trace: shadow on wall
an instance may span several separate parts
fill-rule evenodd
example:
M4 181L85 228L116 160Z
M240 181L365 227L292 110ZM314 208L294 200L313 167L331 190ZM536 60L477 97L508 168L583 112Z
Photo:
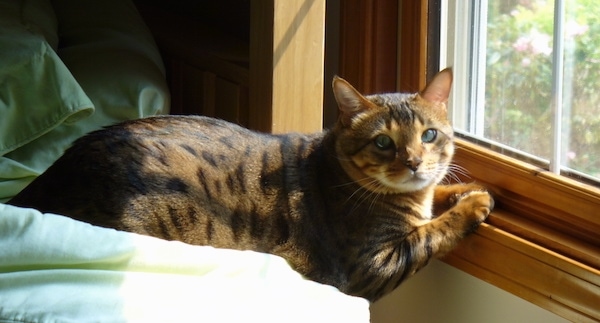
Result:
M448 322L477 323L481 322L492 323L519 322L533 323L538 322L551 323L568 322L568 321L548 311L457 269L438 260L434 260L420 272L404 283L396 290L371 306L371 323L409 322L416 323Z

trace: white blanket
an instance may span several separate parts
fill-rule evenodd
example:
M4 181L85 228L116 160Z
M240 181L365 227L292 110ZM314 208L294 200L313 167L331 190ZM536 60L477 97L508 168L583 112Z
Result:
M248 251L225 250L191 245L97 227L61 216L0 204L0 322L199 322L369 322L369 305L366 300L345 295L333 287L306 280L290 268L284 260L276 256Z

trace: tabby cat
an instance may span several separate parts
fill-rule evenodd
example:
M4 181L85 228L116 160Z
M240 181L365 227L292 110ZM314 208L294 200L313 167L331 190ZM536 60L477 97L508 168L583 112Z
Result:
M42 211L62 214L97 225L198 245L209 245L220 248L247 249L279 255L309 279L334 286L343 292L376 301L426 264L431 257L443 255L484 220L493 208L493 200L485 189L475 184L438 185L446 175L453 153L453 131L446 118L446 105L452 81L452 72L447 69L438 73L423 91L416 94L387 94L363 96L342 78L333 79L333 90L340 109L339 121L331 130L309 135L293 133L277 135L257 133L218 119L198 116L159 116L124 122L89 134L75 142L58 161L13 199L10 204L36 208Z

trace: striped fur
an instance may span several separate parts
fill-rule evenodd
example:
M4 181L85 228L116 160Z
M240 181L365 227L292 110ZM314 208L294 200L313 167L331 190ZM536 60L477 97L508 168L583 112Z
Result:
M478 185L437 185L445 176L453 154L452 129L446 120L445 106L451 81L450 70L442 71L420 94L390 94L362 96L344 80L335 78L333 86L340 110L340 120L333 129L312 135L298 134L273 135L256 133L225 121L196 116L161 116L125 122L90 134L80 139L51 167L9 203L16 205L35 207L45 212L64 214L94 224L193 244L273 253L287 259L294 268L310 279L338 287L341 291L374 301L392 290L426 264L430 258L444 254L485 219L494 204L490 195ZM436 216L431 215L435 205Z

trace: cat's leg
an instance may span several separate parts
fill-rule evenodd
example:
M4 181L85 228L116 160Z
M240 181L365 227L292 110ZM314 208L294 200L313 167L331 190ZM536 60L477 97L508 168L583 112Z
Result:
M455 199L454 205L430 222L417 228L416 232L417 244L422 244L424 248L430 252L430 256L442 256L456 246L460 240L473 231L487 218L494 206L494 201L490 193L480 186L476 184L469 184L443 188L440 193L447 196L451 199ZM462 191L462 195L457 195Z
M406 237L405 243L411 247L412 253L412 268L410 275L412 274L427 264L430 258L435 257L441 257L451 250L467 235L475 230L487 217L493 208L494 204L494 200L490 194L479 186L471 186L472 188L479 187L479 189L466 192L462 194L451 208L429 222L416 228L411 234ZM449 193L444 190L444 194Z
M400 244L393 249L398 260L394 266L395 277L391 278L385 288L374 289L375 293L367 298L374 300L387 293L428 264L431 258L441 257L458 245L463 238L477 228L486 218L493 208L494 203L490 194L479 186L470 186L453 188L445 187L439 193L456 199L455 204L436 218L416 228L403 238ZM476 190L468 191L457 197L453 196L454 192L458 192L466 187L479 188ZM394 257L387 257L387 259L394 259Z

